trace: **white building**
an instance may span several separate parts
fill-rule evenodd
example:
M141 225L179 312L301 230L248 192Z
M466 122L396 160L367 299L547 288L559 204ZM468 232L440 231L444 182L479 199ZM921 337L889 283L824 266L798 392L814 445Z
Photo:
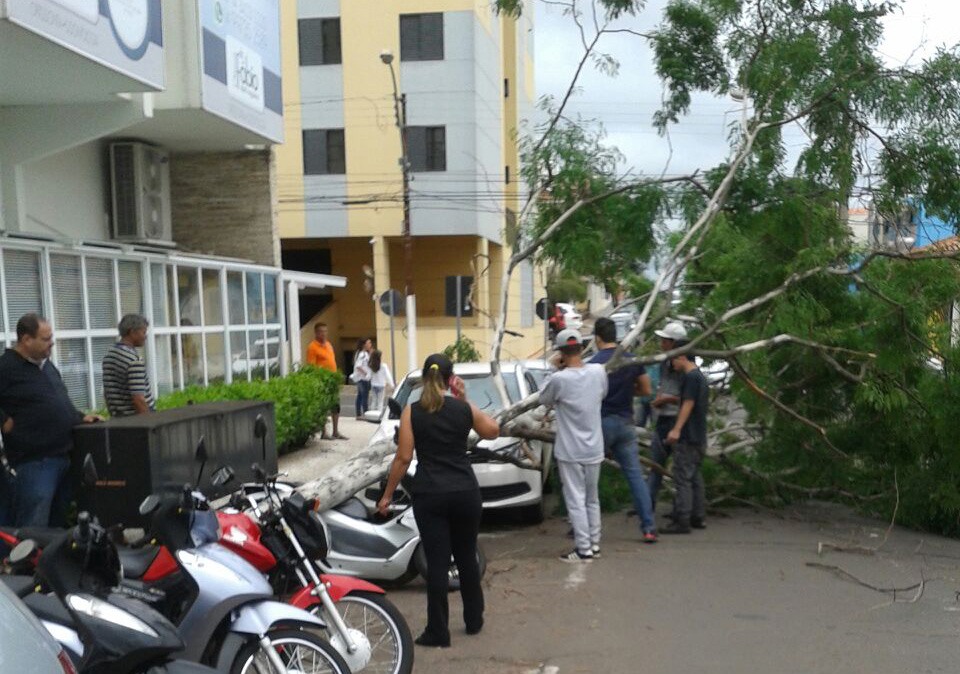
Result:
M166 0L96 0L8 0L0 3L0 333L6 346L15 341L15 322L24 312L38 311L50 319L58 341L53 354L76 404L83 409L100 406L100 358L116 337L116 323L125 312L145 313L153 326L146 352L152 383L159 394L191 384L270 375L288 369L286 300L303 286L344 286L343 278L315 275L285 275L279 267L272 146L283 141L279 0Z

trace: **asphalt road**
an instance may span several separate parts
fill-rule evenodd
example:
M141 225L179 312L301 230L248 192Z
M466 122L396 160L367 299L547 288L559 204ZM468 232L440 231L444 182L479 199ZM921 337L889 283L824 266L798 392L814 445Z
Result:
M857 519L835 506L813 505L791 513L791 520L741 509L711 520L707 531L663 540L653 547L639 543L634 520L619 514L604 516L603 558L586 565L566 565L555 556L569 548L565 521L556 517L535 528L486 524L481 539L489 560L485 584L487 607L485 630L476 637L463 632L459 596L451 595L451 649L417 648L415 671L445 674L693 673L849 673L956 672L960 630L960 604L957 600L960 542L895 530L879 553L872 555L832 553L816 556L819 541L855 542L874 547L884 539L884 523ZM420 580L389 593L417 635L425 623L425 588ZM922 594L917 588L892 594L868 589L830 569L810 567L808 563L834 565L877 587L908 587L926 578Z

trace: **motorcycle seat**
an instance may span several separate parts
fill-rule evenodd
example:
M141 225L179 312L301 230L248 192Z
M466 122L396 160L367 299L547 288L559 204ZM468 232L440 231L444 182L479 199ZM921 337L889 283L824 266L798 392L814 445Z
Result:
M143 547L135 548L118 548L120 560L123 568L123 576L128 579L139 579L145 574L159 553L160 547L151 545L144 545Z
M23 602L37 618L65 626L73 626L73 619L67 610L56 596L33 593L23 598Z
M20 575L0 575L0 581L18 597L23 598L30 594L34 593L37 584L35 580L32 576Z
M23 527L19 528L7 527L0 527L0 531L10 535L19 541L32 540L41 548L48 546L65 533L65 529L60 529L44 527Z
M362 501L355 497L351 497L333 508L334 510L354 519L366 520L369 515L365 506Z

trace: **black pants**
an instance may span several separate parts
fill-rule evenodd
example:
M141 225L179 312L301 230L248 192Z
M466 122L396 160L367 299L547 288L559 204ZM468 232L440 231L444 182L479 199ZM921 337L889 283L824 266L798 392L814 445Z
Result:
M482 506L479 490L443 493L419 493L414 495L413 508L427 562L427 582L428 616L425 633L440 640L449 640L448 621L449 617L448 598L450 558L452 554L459 573L464 611L464 621L467 628L479 628L483 619L484 601L476 550Z

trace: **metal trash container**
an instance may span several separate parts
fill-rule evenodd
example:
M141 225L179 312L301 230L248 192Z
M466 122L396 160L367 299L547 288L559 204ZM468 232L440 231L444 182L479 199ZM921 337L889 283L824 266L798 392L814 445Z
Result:
M250 466L256 461L270 474L277 471L273 403L260 401L231 401L199 404L142 415L112 419L102 423L80 425L75 428L73 467L79 467L88 453L93 457L98 473L97 486L92 490L75 479L79 508L96 514L103 525L122 524L126 527L142 527L146 522L139 514L139 504L151 493L195 483L200 466L194 459L199 438L204 437L208 458L199 489L212 500L233 491L239 483L254 479ZM209 481L213 473L221 465L228 465L236 472L236 480L226 487L214 488ZM254 424L259 414L264 417L268 430L264 444L254 436Z

